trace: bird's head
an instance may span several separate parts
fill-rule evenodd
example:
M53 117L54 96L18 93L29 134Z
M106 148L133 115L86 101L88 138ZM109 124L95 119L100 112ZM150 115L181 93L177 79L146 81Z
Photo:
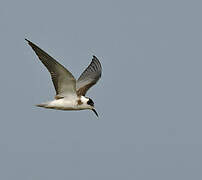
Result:
M96 111L94 107L94 103L91 98L85 97L86 96L81 96L79 100L77 101L78 105L81 109L89 109L93 111L96 115L98 118L98 113Z
M89 106L89 110L90 108L96 115L98 118L98 113L96 111L94 107L94 103L91 98L88 98L87 105Z

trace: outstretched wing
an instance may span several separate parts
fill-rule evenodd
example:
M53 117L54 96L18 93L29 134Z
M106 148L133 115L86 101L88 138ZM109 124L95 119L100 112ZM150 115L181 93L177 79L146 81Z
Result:
M25 39L35 52L41 61L46 67L50 73L56 92L56 97L58 97L58 98L67 96L71 95L76 94L76 81L72 74L63 66L60 64L53 58L44 51L37 46L29 40Z
M90 64L81 75L77 81L76 83L76 87L77 95L82 95L84 96L88 90L90 88L100 79L102 71L101 63L99 61L96 56L93 56L93 58Z

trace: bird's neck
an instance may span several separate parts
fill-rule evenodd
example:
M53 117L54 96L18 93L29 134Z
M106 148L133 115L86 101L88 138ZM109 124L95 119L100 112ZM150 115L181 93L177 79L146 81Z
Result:
M77 103L78 105L87 104L88 98L85 97L85 96L82 96L78 97Z

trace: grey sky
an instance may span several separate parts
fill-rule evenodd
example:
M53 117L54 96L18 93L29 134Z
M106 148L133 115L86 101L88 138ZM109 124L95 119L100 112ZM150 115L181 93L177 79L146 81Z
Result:
M141 180L179 180L202 179L202 130L202 110L202 50L202 14L200 1L184 1L180 0L162 1L151 0L139 1L97 1L93 0L77 1L49 1L33 0L7 1L1 0L0 5L0 58L1 62L0 71L1 92L0 149L0 179L9 180L53 180L57 179L62 180L68 179L75 180L132 180L136 179ZM70 112L42 109L33 105L52 99L55 93L49 74L45 68L23 38L28 38L50 54L66 67L77 77L90 62L94 53L100 60L103 67L103 75L98 84L89 91L87 95L93 99L100 117L98 121L94 113L88 111Z

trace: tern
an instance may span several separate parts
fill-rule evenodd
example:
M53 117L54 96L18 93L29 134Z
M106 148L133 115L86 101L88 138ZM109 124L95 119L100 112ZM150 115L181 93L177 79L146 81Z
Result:
M95 85L100 78L102 73L102 68L101 64L96 56L93 56L91 63L89 65L80 76L77 81L74 77L71 72L67 70L64 66L59 63L53 58L48 54L32 42L27 39L25 39L34 51L40 60L45 66L48 70L51 76L53 84L55 88L56 94L54 100L39 104L35 106L54 109L61 110L86 110L84 109L92 110L96 115L98 118L98 114L96 111L94 107L94 103L91 98L85 96L88 90L94 85Z

